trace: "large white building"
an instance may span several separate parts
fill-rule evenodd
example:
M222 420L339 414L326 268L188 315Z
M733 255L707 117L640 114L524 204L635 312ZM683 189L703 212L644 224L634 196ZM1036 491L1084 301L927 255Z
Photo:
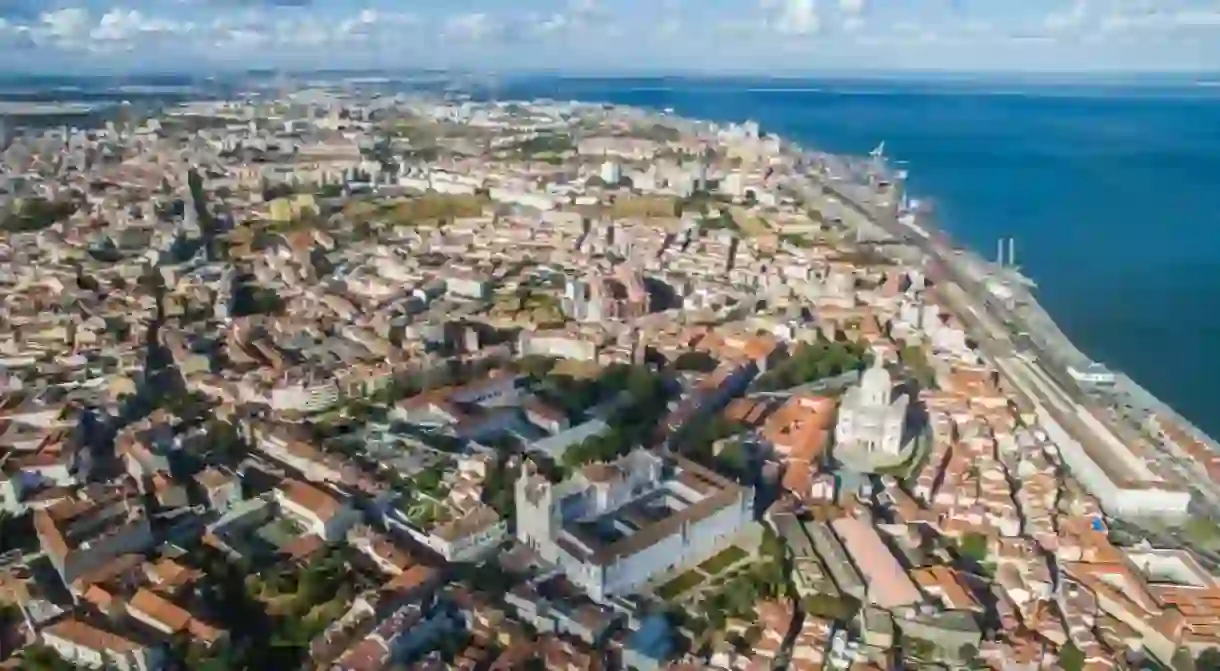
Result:
M294 381L285 381L270 391L270 404L272 408L279 411L302 412L308 413L326 410L338 402L340 396L338 387L333 377L313 379L305 379Z
M623 176L621 167L618 162L611 160L606 160L601 166L599 176L604 183L611 186L616 185L620 182Z
M1111 516L1130 519L1166 518L1180 521L1188 515L1192 496L1189 488L1171 471L1161 470L1153 455L1125 442L1084 406L1066 400L1066 392L1037 366L1018 357L1000 357L996 362L1003 375L1033 406L1043 437L1053 444L1060 458L1077 481L1096 498L1104 511Z
M701 561L727 546L752 519L753 489L736 483L688 460L638 449L613 462L590 464L562 483L552 484L528 461L516 485L517 539L565 572L569 580L581 586L595 601L634 592L663 574Z
M863 374L859 384L844 394L839 410L835 431L834 458L843 465L860 472L871 472L877 469L900 465L910 457L915 443L909 439L906 429L909 399L904 393L895 395L891 375L879 362Z
M359 513L346 503L327 492L303 482L292 480L286 480L273 491L276 502L281 506L281 510L300 521L309 531L330 542L342 539L350 528L359 520Z
M152 671L163 668L164 656L159 648L134 641L118 634L98 628L74 617L68 617L44 629L41 634L42 643L53 650L61 657L72 664L86 668L112 668L124 671Z

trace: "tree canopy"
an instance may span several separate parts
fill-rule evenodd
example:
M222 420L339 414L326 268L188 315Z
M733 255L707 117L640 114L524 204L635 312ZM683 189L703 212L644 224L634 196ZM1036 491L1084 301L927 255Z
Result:
M1209 648L1200 653L1195 662L1196 671L1220 671L1220 648Z
M783 389L813 382L863 368L872 360L864 344L848 342L799 343L789 359L759 378L757 386L765 390Z
M1085 658L1084 653L1070 641L1060 650L1060 660L1061 666L1064 671L1080 671L1084 668Z
M0 217L0 230L12 232L24 232L41 230L66 219L76 212L80 205L76 200L64 199L49 200L40 196L23 200L15 210Z

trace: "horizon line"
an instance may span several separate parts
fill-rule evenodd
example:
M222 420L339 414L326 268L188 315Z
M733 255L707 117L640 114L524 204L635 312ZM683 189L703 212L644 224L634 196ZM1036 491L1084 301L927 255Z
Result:
M68 74L61 71L0 71L0 79L38 78L71 80L134 77L190 77L207 78L219 76L288 76L377 74L388 75L487 76L505 77L524 76L544 76L568 78L621 79L632 78L745 78L758 79L891 78L914 79L922 78L951 79L973 78L1076 79L1173 79L1209 82L1220 80L1220 69L1151 69L1147 70L1075 69L1051 70L985 69L981 70L918 68L845 68L798 70L713 70L689 68L566 68L524 67L504 69L476 67L351 67L317 68L272 67L125 70L86 72Z

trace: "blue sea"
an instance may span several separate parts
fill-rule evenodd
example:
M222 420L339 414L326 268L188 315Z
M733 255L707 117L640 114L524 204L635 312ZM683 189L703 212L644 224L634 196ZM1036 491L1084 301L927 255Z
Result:
M836 152L864 154L884 140L889 157L907 162L914 194L934 202L940 224L960 242L993 257L997 237L1015 236L1018 265L1038 283L1038 298L1072 340L1090 356L1125 372L1214 436L1220 436L1216 386L1220 372L1220 88L1187 85L1055 84L1028 82L870 80L586 79L540 77L503 81L494 92L497 97L575 99L673 109L681 115L717 120L757 120L765 128L809 146Z

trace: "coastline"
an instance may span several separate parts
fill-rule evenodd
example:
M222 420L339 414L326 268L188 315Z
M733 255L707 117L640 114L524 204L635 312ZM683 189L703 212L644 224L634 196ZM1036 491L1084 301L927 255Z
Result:
M1164 470L1176 475L1194 499L1190 507L1208 517L1220 509L1220 484L1209 469L1220 454L1220 442L1120 370L1110 369L1095 362L1069 339L1033 295L1032 282L983 258L977 251L955 243L928 212L904 211L899 204L907 202L904 180L897 179L881 165L877 169L896 186L892 206L883 210L861 199L861 194L878 193L868 185L858 184L850 192L821 180L817 187L835 195L902 247L915 246L925 265L930 263L964 294L966 309L973 314L974 327L1003 342L1008 356L995 351L987 353L1004 377L1013 376L1012 361L1022 359L1046 377L1048 383L1066 394L1066 403L1081 410L1088 406L1104 408L1109 417L1097 417L1097 429L1130 443L1148 435L1157 445L1148 456ZM1085 426L1066 431L1047 409L1037 402L1040 420L1065 442L1080 447L1074 438L1079 435L1084 443L1094 431ZM1135 523L1148 537L1172 545L1174 537L1159 526ZM1220 567L1220 554L1195 548L1208 561ZM1129 521L1138 518L1119 513L1118 518ZM814 154L810 158L823 161L828 155ZM853 157L830 157L838 161L852 161ZM1021 379L1011 379L1022 387Z
M1008 325L1026 329L1022 335L1033 340L1036 349L1058 367L1075 369L1081 371L1090 366L1101 366L1070 339L1056 323L1052 315L1040 305L1032 289L1010 281L999 271L986 279L998 279L1016 293L1021 309L1013 313L1016 322ZM957 244L945 230L937 224L933 215L927 212L913 213L908 221L900 212L882 213L864 203L860 203L852 194L842 190L835 190L836 195L881 228L904 240L919 236L932 244L949 247L962 259L962 263L975 268L995 268L994 263L986 259L978 252L966 246ZM1204 442L1215 452L1220 453L1220 442L1175 410L1172 405L1163 401L1119 369L1105 366L1106 370L1114 376L1113 388L1131 401L1134 408L1164 415L1183 428L1195 438ZM1086 392L1089 388L1075 380L1072 385Z
M904 221L898 206L905 200L902 193L895 197L890 211L883 212L864 200L872 188L865 184L837 181L834 185L822 179L817 187L833 192L841 203L851 208L882 231L897 239L922 238L935 248L933 255L953 266L959 275L975 277L965 283L978 285L977 297L991 309L1000 308L1001 324L1011 329L1014 340L1045 362L1053 379L1065 388L1075 390L1108 407L1128 407L1145 415L1155 414L1166 417L1205 444L1211 452L1220 455L1220 441L1134 380L1119 367L1100 364L1068 337L1049 310L1043 307L1032 289L1025 285L1033 280L1013 281L1016 274L1006 269L998 272L994 263L968 244L958 242L936 220L935 215L923 212ZM843 175L853 174L869 157L832 153L798 143L786 133L780 133L784 145L807 161L818 163L832 160ZM653 106L617 102L604 96L578 99L621 107L633 107L689 128L727 121L686 115L682 110L661 110ZM1108 390L1081 384L1069 371L1084 372L1099 367L1112 376L1113 382ZM1016 305L1003 309L987 286L993 280L1013 290ZM896 180L898 173L883 161L872 165L893 182L901 181L903 192L909 179ZM1145 417L1136 424L1147 424ZM1219 485L1216 492L1220 503Z

